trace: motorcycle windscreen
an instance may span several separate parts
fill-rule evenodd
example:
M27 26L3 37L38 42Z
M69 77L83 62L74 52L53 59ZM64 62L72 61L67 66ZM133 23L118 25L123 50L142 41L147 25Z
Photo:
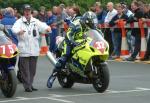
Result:
M109 50L109 45L108 44L102 35L103 35L102 32L95 30L89 30L87 33L87 37L90 37L91 39L90 46L91 46L99 50L102 54Z
M1 31L0 32L0 45L10 44L11 43L9 38Z

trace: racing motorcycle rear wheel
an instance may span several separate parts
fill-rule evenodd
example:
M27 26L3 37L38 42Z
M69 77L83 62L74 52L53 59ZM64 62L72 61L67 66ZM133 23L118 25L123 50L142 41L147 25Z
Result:
M65 74L67 73L60 72L60 74L59 72L57 76L58 80L58 81L61 86L61 87L66 88L70 88L74 85L74 81L71 79L70 75Z

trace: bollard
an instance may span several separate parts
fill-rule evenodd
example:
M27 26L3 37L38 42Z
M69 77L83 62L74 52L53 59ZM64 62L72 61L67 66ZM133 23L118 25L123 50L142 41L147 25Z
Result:
M118 24L117 24L120 29L121 27L122 37L121 50L121 56L129 55L129 50L126 37L126 33L125 26L126 22L121 19L122 20L119 20Z
M45 34L42 34L41 38L41 42L40 55L46 55L47 51L48 51L48 47L46 41Z

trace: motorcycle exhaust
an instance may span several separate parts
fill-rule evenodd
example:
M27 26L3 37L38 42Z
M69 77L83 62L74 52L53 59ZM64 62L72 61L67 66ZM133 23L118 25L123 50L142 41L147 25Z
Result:
M55 66L57 62L56 60L50 51L48 51L47 54L47 56L53 66Z

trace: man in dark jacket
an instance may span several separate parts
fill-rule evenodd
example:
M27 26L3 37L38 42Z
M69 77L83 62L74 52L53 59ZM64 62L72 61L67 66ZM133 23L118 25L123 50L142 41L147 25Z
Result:
M147 48L146 53L144 57L145 58L140 59L143 61L145 61L150 60L150 34L148 33L150 33L148 29L149 29L149 27L146 31L148 35L147 36L148 40L147 41ZM144 6L144 17L143 19L142 17L143 21L147 21L150 22L150 5L146 4Z
M121 44L121 36L122 38L121 34L122 30L121 32L121 28L117 27L119 28L114 28L113 33L114 31L114 39L113 37L114 41L113 39L114 43L114 49L113 50L114 56L111 57L114 59L120 58ZM119 21L120 19L121 21L121 19L126 21L128 18L128 16L123 13L123 6L122 8L121 4L116 4L116 7L117 13L112 19L109 23L110 26L112 26L116 25Z
M94 6L96 15L97 15L98 23L100 24L104 24L105 16L106 18L107 12L102 8L101 4L97 4L97 2Z
M137 55L140 51L141 45L141 33L139 28L132 28L132 32L131 33L135 38L135 45L134 50L130 57L125 60L129 61L134 61L135 60ZM140 19L144 17L144 13L140 8L140 4L139 3L135 1L136 2L132 2L131 7L132 11L133 9L134 15L131 19L130 17L127 22L131 23L134 22L138 22L139 20Z

